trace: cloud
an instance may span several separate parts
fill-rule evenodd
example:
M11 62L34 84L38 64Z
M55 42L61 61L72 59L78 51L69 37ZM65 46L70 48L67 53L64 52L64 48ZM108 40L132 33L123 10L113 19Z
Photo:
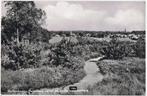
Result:
M46 25L42 26L50 30L118 30L124 30L126 27L128 31L129 30L143 30L145 29L144 14L140 10L128 8L129 9L120 9L122 8L113 9L116 11L112 13L114 14L108 14L110 13L109 10L104 8L102 11L102 9L98 10L87 9L79 3L62 2L60 1L53 5L48 5L43 8L43 11L44 9L47 15L46 24Z
M122 28L127 28L129 30L133 30L137 29L135 30L140 29L144 29L145 25L144 18L145 18L143 12L142 14L139 10L129 9L127 10L119 10L113 17L109 17L105 19L105 21L108 25L112 27L113 26L119 27Z
M96 25L99 25L102 21L106 15L106 12L102 11L97 11L86 9L84 9L82 5L78 4L72 4L65 2L58 2L55 6L51 5L49 5L44 8L43 8L47 14L47 20L46 25L47 29L52 30L94 30L92 29L96 27Z

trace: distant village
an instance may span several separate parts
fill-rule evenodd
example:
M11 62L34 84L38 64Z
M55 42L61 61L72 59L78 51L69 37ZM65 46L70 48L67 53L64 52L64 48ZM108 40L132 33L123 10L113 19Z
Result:
M53 31L51 32L55 33L49 41L50 44L59 42L65 37L65 39L69 39L67 40L71 39L71 41L76 42L78 42L76 38L76 37L80 36L84 38L84 37L87 38L87 37L92 38L96 40L102 41L103 40L110 41L111 39L114 35L118 38L123 41L125 40L126 41L133 41L131 42L138 40L139 37L141 37L145 38L145 31L139 31L125 32L127 31L120 32L122 31L118 32L114 32L108 31L110 32L104 31Z

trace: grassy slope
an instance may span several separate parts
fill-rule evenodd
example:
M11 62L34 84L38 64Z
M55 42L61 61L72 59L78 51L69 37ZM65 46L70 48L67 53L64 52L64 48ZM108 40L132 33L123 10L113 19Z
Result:
M89 90L88 94L92 94L99 95L97 94L108 95L143 95L145 92L145 61L144 59L136 58L125 58L122 60L104 60L97 63L99 64L97 64L100 68L101 72L106 75L102 82L97 83L93 88L89 88Z

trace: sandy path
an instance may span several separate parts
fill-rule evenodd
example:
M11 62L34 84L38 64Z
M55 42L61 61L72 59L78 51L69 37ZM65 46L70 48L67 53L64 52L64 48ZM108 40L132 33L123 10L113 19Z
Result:
M77 89L80 90L85 90L89 87L92 86L98 82L102 81L103 77L103 76L99 71L99 69L97 65L96 66L96 62L91 62L95 60L96 60L96 61L100 59L98 58L93 58L95 59L91 59L85 62L84 71L85 69L86 75L79 83L72 84L74 85L70 85L64 88L65 90L69 90L69 86L77 86Z

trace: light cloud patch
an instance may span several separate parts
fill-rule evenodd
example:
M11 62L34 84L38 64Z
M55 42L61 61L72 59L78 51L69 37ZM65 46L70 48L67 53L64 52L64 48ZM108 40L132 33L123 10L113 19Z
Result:
M97 29L99 28L97 28L98 26L96 25L100 25L104 18L105 18L106 14L106 12L104 11L99 11L91 10L83 8L83 6L79 4L70 4L66 2L58 2L55 6L51 5L49 5L44 8L43 8L47 14L47 17L46 28L50 30L92 30L96 28Z
M129 9L127 10L119 10L113 17L109 17L105 19L105 22L109 25L107 26L111 26L113 29L113 26L118 27L121 29L122 28L127 28L129 30L133 30L137 29L135 30L140 29L144 29L145 25L144 18L145 18L143 12L142 14L139 10Z
M122 7L122 10L121 8L113 9L116 11L112 14L108 14L110 13L108 9L110 8L108 8L100 10L94 10L86 8L79 3L80 4L75 3L77 4L66 2L58 2L54 5L48 5L43 8L47 14L47 16L46 25L43 26L49 30L112 30L121 31L125 29L125 28L128 30L143 30L145 29L144 14L142 11L136 9L132 9L128 7L130 5L126 5L128 9ZM113 11L112 9L111 11Z

